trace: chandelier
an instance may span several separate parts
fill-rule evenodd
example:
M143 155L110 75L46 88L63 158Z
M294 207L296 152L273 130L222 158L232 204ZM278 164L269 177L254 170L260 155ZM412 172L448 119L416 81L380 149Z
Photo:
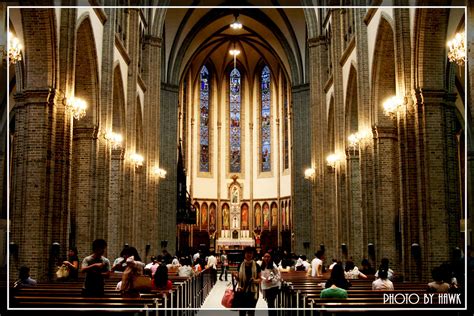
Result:
M123 140L123 138L121 134L115 133L111 131L107 131L104 135L104 137L111 145L112 149L116 150L116 149L120 148Z
M23 60L22 59L21 52L22 46L17 38L10 32L8 34L8 59L10 63L15 64L19 61Z
M448 47L449 47L448 58L450 62L454 62L461 66L464 65L466 58L465 37L465 34L466 33L462 32L461 33L457 33L454 38L447 43Z
M67 100L66 105L66 109L74 118L78 120L82 118L86 115L87 104L83 99L74 97L72 97Z
M234 14L235 19L233 23L230 24L230 27L235 30L242 29L242 24L243 23L239 22L238 18L238 14Z
M152 170L152 172L160 178L166 178L166 176L167 172L163 169L162 169L157 166L155 166Z
M130 159L135 165L135 167L139 167L143 166L144 158L142 155L135 153L134 153L130 155Z
M383 105L384 109L384 113L388 116L395 117L396 114L401 106L402 106L403 102L400 98L396 96L392 96L385 101Z
M235 50L235 46L234 49L230 50L229 53L233 56L234 60L234 69L236 69L236 56L240 54L240 50L236 49Z

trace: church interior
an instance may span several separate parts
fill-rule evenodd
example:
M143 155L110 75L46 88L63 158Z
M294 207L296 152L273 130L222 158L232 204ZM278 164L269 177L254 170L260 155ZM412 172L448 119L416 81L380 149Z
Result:
M472 102L474 67L468 60L473 51L473 9L464 1L450 1L446 7L393 7L391 1L368 1L359 7L344 7L345 1L300 1L295 6L287 1L249 1L242 7L231 7L232 2L210 1L210 7L196 7L196 1L180 1L185 5L163 7L161 1L114 1L117 7L108 7L102 0L77 1L77 7L10 7L2 3L2 45L8 49L2 61L1 169L2 182L1 255L11 283L21 266L28 266L36 280L47 282L54 276L57 256L65 256L70 245L76 247L80 258L90 255L93 240L106 239L108 259L118 258L124 245L133 245L146 261L164 249L173 254L192 253L198 249L234 251L250 246L263 253L273 249L313 258L316 251L323 250L328 265L332 258L359 263L366 258L376 267L382 258L389 258L392 269L409 282L429 282L433 268L462 259L472 242Z

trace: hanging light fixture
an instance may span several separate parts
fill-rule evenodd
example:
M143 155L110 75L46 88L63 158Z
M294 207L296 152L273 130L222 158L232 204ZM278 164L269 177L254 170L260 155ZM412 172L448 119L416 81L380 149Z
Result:
M383 104L384 109L384 113L388 116L395 118L396 114L403 103L403 102L400 97L396 96L389 97Z
M74 118L74 119L78 120L82 118L86 115L87 104L83 99L74 97L70 97L72 98L67 99L66 105L66 109Z
M238 19L238 13L237 13L235 14L234 15L235 19L233 23L230 24L230 27L235 30L242 29L242 24Z
M123 140L123 138L121 134L115 133L111 131L107 131L104 135L104 137L111 145L112 149L116 150L116 149L120 148Z
M21 52L22 46L17 38L10 32L8 34L8 59L10 63L15 64L19 61L23 60L22 59Z
M312 180L315 176L315 172L316 172L314 168L307 168L304 173L305 177L305 179L310 180Z
M143 166L144 158L142 155L135 153L134 153L130 155L130 159L135 165L135 167L139 167Z
M336 153L331 153L333 154L328 155L326 159L327 163L327 165L333 168L335 168L338 163L342 160L342 156L340 154Z
M460 32L462 33L457 33L454 38L447 43L448 47L449 47L448 58L450 62L454 62L458 64L459 66L463 66L465 62L466 57L465 38L465 32Z
M160 178L166 178L166 176L167 172L163 169L159 168L161 167L155 166L152 170L152 172Z
M233 54L234 62L234 69L236 69L236 59L237 55L241 54L240 53L240 50L236 49L235 50L235 46L234 47L234 49L230 50L229 52L232 56Z

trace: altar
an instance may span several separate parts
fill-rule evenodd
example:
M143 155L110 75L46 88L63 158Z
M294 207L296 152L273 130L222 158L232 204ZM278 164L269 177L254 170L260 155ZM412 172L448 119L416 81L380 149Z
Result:
M217 239L216 244L218 249L226 249L231 248L235 249L235 247L242 249L248 246L255 247L255 241L250 235L250 231L246 230L222 230L219 238Z

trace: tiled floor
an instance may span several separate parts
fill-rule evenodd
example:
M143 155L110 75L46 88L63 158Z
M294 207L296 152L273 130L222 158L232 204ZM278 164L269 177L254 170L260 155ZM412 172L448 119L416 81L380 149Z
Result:
M231 315L238 316L237 311L226 309L221 305L221 301L227 286L231 287L230 281L219 281L219 278L208 296L205 300L202 306L202 310L199 311L197 315L200 316L209 316ZM263 299L261 293L260 293L256 308L262 310L256 310L255 316L265 316L268 314L267 307L267 303Z

